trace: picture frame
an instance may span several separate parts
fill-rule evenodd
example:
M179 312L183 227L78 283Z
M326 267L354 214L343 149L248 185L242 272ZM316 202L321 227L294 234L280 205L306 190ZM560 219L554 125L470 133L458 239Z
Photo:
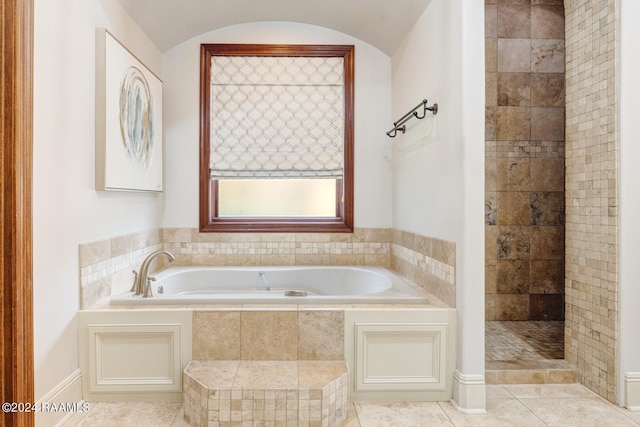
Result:
M163 192L162 81L139 60L129 50L104 28L97 28L96 33L96 189L110 191L140 191Z

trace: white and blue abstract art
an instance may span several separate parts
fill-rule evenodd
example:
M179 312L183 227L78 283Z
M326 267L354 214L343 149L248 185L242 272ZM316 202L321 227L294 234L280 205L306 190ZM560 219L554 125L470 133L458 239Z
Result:
M96 54L97 58L96 79L96 139L97 143L96 162L96 188L103 190L142 191L162 191L162 82L143 64L109 33L103 29L99 29L97 35Z

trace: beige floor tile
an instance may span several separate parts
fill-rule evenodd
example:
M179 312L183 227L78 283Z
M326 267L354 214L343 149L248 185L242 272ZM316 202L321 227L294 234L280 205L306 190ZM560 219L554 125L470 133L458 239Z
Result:
M454 426L437 402L404 402L382 403L372 403L356 402L355 405L361 427L413 427L436 426Z
M190 427L190 426L184 419L184 410L183 406L177 414L172 424L171 423L171 427Z
M634 421L638 424L640 424L640 411L630 411L624 407L614 406L619 412L628 418ZM601 400L603 400L604 401L605 400L601 398Z
M596 397L596 395L585 387L579 384L541 384L537 385L523 384L516 384L512 385L504 385L505 389L518 399L527 398L547 398L592 397Z
M158 403L136 402L100 402L91 405L91 409L80 421L75 424L65 424L65 427L73 425L79 427L170 427L175 419L178 412L183 405L180 403Z
M486 385L486 395L487 399L494 398L513 399L514 397L504 386L500 385Z
M636 427L639 425L619 412L613 405L607 403L596 397L588 398L550 398L521 399L522 403L538 417L549 427Z
M466 415L459 412L448 402L444 402L440 404L447 415L452 421L456 427L544 427L544 424L530 411L521 403L515 399L487 399L487 415Z
M349 406L349 410L347 418L342 424L341 427L361 427L354 404L350 402Z

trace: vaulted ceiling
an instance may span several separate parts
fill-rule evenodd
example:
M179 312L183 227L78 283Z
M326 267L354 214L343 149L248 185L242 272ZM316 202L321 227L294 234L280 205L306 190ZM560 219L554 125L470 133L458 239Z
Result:
M376 47L387 54L391 55L426 8L430 0L118 0L124 8L156 45L163 52L187 40L204 33L231 25L251 22L268 21L289 21L316 25L333 29L356 37Z

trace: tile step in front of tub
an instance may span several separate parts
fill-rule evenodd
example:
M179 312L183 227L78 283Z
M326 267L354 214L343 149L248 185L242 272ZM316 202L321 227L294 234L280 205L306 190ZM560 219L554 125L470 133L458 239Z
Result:
M312 427L339 426L348 416L348 369L344 361L294 361L192 360L183 372L184 402L184 420L194 427L224 427L233 425L288 426Z
M572 384L581 382L581 374L579 369L567 361L559 360L532 360L504 361L486 361L485 380L486 384Z

